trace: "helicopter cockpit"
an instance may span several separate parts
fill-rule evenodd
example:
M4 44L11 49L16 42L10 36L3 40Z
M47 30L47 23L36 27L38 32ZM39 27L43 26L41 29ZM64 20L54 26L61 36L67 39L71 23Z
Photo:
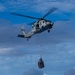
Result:
M39 29L39 20L36 24L36 29Z

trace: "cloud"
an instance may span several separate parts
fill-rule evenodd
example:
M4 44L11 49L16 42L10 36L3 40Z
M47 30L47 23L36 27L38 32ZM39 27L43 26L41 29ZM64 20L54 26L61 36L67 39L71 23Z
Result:
M2 12L6 10L6 7L0 3L0 12Z
M22 50L23 51L16 49L18 48L11 48L13 47L9 48L11 47L6 48L2 47L4 48L0 48L0 56L14 56L12 57L16 56L14 57L18 56L22 56L27 54L29 52L26 52Z
M21 33L21 26L22 24L20 25L20 24L17 24L17 25L10 25L11 24L4 20L1 21L2 23L0 23L2 25L0 26L0 46L2 46L2 47L6 47L6 46L13 46L14 45L15 46L16 45L17 46L17 42L18 44L22 44L22 41L24 41L24 40L26 41L25 39L22 39L22 41L20 40L20 38L17 37L18 34ZM6 23L4 26L3 23ZM3 22L2 21L3 21ZM6 22L7 22L7 23ZM20 43L19 42L20 42ZM23 43L24 43L24 42ZM19 45L18 46L19 46Z
M0 48L0 54L5 54L9 53L12 49L13 48Z
M24 73L24 75L44 75L44 73L40 70L32 69Z
M39 12L43 13L47 11L52 7L57 7L57 8L62 10L65 11L70 11L70 12L75 9L75 4L74 6L75 1L73 0L62 0L64 1L60 0L53 0L55 1L49 0L44 1L46 0L35 0L37 1L33 0L29 1L31 0L8 0L4 1L4 0L3 1L2 5L5 6L6 6L8 12L9 11L17 11L26 12L30 11ZM45 7L42 7L43 6ZM58 10L58 12L59 12L59 11Z
M0 18L0 27L3 26L3 27L9 25L10 23L10 21L5 19Z
M28 6L32 4L32 1L28 0L4 0L6 1L3 0L3 1L2 5L6 6L7 10L5 11L17 11L15 10L19 11L17 10L25 11L26 9L26 12L28 8L26 7L30 7Z
M44 73L44 75L49 75L45 73Z
M45 1L45 0L44 1L40 1L38 0L36 1L36 3L33 3L36 4L36 5L33 6L32 8L36 8L34 10L38 12L43 12L49 10L51 7L57 7L57 8L66 12L68 11L68 12L70 11L71 12L73 9L75 9L75 5L73 3L71 3L68 1L68 2L65 2L66 0L61 2L61 1L54 1L54 2L51 2L51 1ZM43 5L44 7L42 7ZM41 4L41 3L43 3ZM37 3L37 4L36 3ZM59 11L60 12L60 11Z
M75 75L75 68L72 69L64 73L64 75Z

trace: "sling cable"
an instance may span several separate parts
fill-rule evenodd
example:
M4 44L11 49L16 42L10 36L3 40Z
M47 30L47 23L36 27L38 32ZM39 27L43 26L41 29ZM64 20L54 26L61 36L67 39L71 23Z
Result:
M44 64L42 57L42 36L40 36L40 58L38 62L38 66L40 70L41 69L45 67Z

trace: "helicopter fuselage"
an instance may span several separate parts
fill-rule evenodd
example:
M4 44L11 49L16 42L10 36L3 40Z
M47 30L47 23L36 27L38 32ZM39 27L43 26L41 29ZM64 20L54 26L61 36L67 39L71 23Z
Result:
M44 30L48 30L49 33L51 28L52 28L53 24L54 23L48 20L42 19L37 21L32 25L32 28L30 32L26 34L25 29L23 27L21 30L23 34L24 35L19 34L18 37L27 38L28 41L29 37L30 39L32 35L40 33L46 31Z
M53 25L53 22L49 21L50 20L46 20L42 19L44 20L39 20L32 25L32 28L31 32L33 32L35 34L43 32L43 31L51 29Z

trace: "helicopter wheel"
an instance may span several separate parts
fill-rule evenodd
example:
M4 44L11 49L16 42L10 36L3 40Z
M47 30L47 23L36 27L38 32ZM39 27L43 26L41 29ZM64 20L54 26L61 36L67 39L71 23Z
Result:
M48 30L48 34L50 31L51 30Z

